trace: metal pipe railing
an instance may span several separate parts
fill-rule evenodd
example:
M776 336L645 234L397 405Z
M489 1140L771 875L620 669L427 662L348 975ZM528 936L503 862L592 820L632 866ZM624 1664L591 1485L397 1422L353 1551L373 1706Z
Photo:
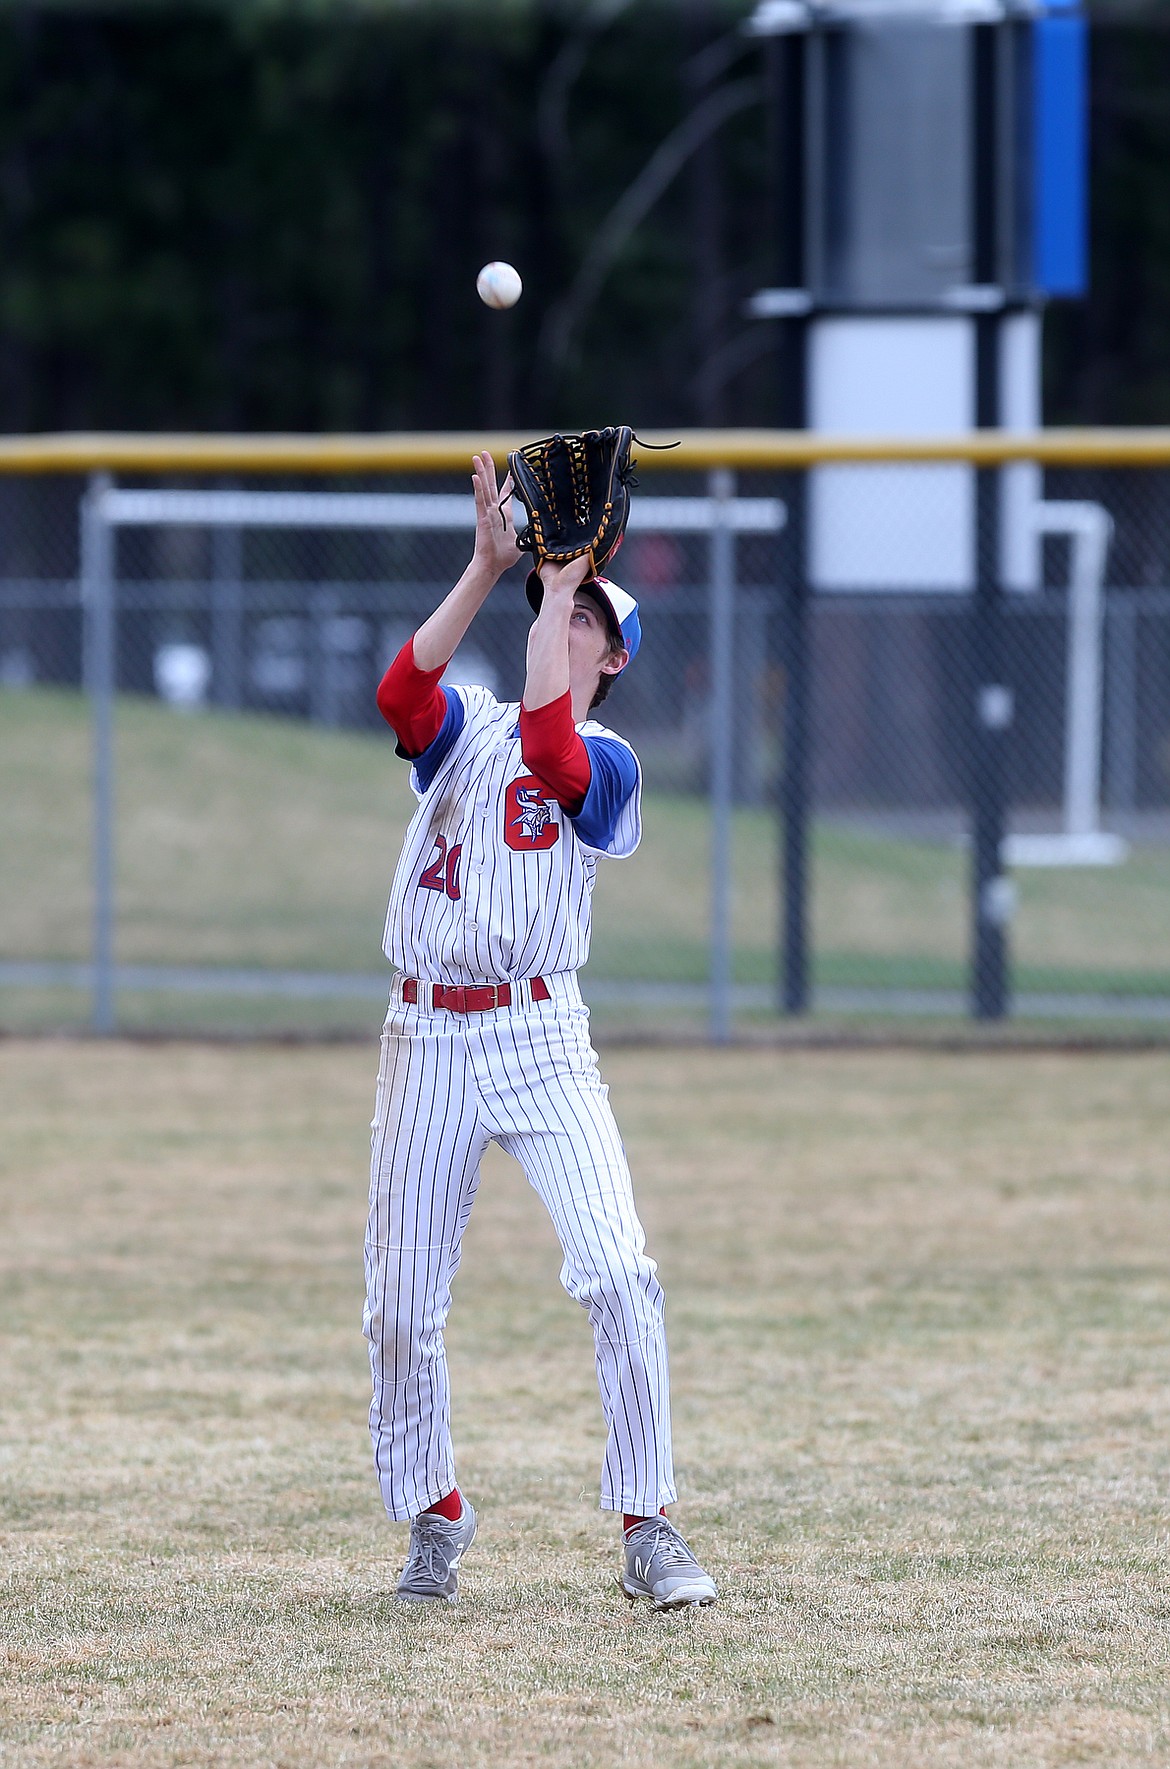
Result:
M118 433L69 433L0 438L0 473L182 472L187 473L317 474L467 471L472 452L488 448L498 461L531 438L531 432L469 431L465 432L310 435L205 435ZM638 457L640 471L792 469L839 462L958 461L986 467L1027 460L1054 466L1170 467L1170 428L1122 429L1066 429L1025 432L986 430L946 436L849 436L765 429L695 429L653 438L679 444L661 454L648 449Z

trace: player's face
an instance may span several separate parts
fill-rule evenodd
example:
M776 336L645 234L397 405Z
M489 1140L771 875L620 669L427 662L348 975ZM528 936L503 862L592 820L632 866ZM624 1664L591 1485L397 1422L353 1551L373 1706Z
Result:
M628 652L623 649L613 652L606 620L594 597L581 589L574 594L574 604L569 626L569 653L570 681L576 701L578 690L587 690L591 700L602 674L617 674L628 660Z

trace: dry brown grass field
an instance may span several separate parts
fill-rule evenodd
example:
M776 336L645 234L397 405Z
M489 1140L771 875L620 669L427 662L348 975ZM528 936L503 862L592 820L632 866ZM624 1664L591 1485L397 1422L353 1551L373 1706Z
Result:
M492 1161L470 1230L450 1334L461 1476L483 1519L456 1607L398 1608L392 1595L403 1535L382 1520L367 1453L359 1260L374 1049L171 1046L0 1041L0 1517L3 1529L0 1762L34 1766L357 1765L436 1769L467 1765L850 1765L895 1768L1170 1763L1170 1391L1170 1059L1165 1054L609 1051L606 1065L668 1295L684 1529L721 1584L716 1609L667 1617L627 1605L615 1586L615 1529L595 1508L601 1432L586 1319L559 1291L553 1234L511 1163Z

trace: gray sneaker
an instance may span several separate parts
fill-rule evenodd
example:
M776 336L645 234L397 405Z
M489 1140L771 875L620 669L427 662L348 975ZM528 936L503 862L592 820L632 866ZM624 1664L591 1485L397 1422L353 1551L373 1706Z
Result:
M411 1520L408 1556L397 1586L397 1597L402 1601L457 1600L458 1568L463 1553L474 1540L477 1524L475 1511L467 1499L463 1496L463 1511L459 1521L451 1522L433 1513L425 1513Z
M679 1531L663 1517L644 1520L625 1538L625 1571L619 1581L626 1596L632 1601L639 1597L649 1597L659 1610L693 1606L707 1606L715 1602L717 1593L714 1581L701 1567Z

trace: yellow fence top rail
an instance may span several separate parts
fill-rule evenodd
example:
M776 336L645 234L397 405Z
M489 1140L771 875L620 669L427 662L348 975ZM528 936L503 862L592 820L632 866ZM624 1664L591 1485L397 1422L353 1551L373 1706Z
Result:
M0 473L70 473L309 474L465 471L473 452L488 448L501 466L508 451L531 439L532 433L481 431L461 432L309 435L70 433L0 437ZM934 437L847 436L763 429L694 430L650 433L647 443L680 442L670 451L635 450L639 471L704 469L719 466L746 469L796 468L833 462L964 461L987 467L1025 459L1052 466L1170 467L1170 429L1066 429L1021 433L992 430Z

